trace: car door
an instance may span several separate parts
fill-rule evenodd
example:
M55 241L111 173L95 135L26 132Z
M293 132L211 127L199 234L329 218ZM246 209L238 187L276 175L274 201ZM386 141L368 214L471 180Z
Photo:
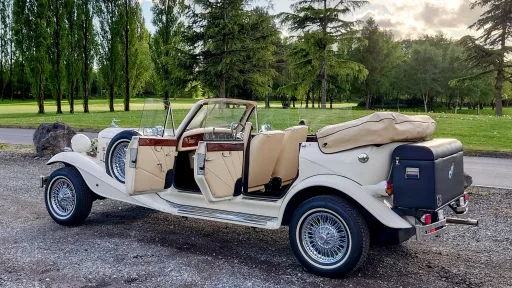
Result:
M139 137L133 137L128 147L126 162L126 193L129 195L136 195L161 191L171 187L174 177L174 173L173 169L176 155L176 139L172 139L159 137L147 137L141 136Z
M242 188L242 180L244 160L244 143L241 141L215 141L211 142L205 141L200 141L194 159L194 177L199 187L207 202L213 202L232 199L236 196L241 194Z

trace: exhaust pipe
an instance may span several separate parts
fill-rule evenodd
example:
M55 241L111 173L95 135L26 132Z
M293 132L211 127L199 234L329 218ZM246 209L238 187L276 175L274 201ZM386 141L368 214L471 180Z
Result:
M446 222L449 223L454 224L469 225L474 226L478 226L479 222L479 220L471 219L465 219L449 217L446 217Z

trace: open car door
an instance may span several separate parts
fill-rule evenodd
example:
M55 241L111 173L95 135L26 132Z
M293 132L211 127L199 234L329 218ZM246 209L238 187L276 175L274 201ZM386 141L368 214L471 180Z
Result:
M241 194L242 188L242 178L244 158L244 143L239 141L213 142L209 142L201 141L198 146L194 159L194 175L197 183L207 202L213 202L230 199Z
M171 187L174 179L174 167L177 142L174 136L174 124L172 116L172 110L170 102L157 99L147 99L142 112L141 123L139 131L143 136L133 137L126 151L125 168L126 182L125 180L126 194L133 195L158 192ZM172 123L172 128L167 126L168 122Z
M126 194L133 195L158 192L171 187L174 177L174 173L173 169L176 155L176 139L167 139L159 137L133 137L128 147L126 163Z

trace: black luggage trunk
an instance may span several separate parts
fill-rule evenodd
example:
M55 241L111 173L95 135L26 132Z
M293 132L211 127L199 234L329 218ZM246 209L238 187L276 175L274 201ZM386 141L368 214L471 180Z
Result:
M436 139L428 141L402 145L395 148L392 157L393 165L392 169L393 199L394 207L412 209L434 211L452 202L464 193L464 184L463 151L461 142L455 139Z

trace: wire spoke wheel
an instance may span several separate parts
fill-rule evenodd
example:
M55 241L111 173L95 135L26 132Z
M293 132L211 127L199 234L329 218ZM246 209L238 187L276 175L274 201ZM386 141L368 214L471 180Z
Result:
M304 219L300 234L302 245L307 254L311 259L320 263L323 265L332 265L343 259L347 254L349 244L348 229L344 222L334 215L327 212L316 212L309 215Z
M129 143L130 142L124 141L115 146L114 150L112 153L111 164L112 162L112 171L116 178L122 182L124 183L125 181L125 171L126 153Z
M49 199L52 210L59 216L64 218L69 216L74 210L76 205L76 194L75 189L71 182L67 178L62 177L55 179L50 191Z

